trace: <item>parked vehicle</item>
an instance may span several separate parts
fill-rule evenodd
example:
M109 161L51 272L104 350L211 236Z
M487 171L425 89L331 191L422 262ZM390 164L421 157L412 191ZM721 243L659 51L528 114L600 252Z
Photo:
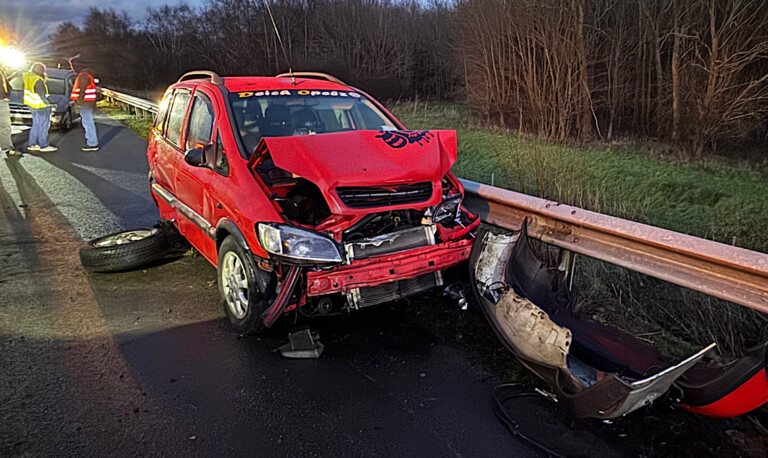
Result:
M49 99L54 106L51 118L53 125L64 131L69 130L80 117L78 109L74 102L69 99L77 74L74 70L50 68L46 70L47 76L46 82L49 92ZM31 125L32 117L28 106L23 104L23 95L24 85L21 70L12 74L9 79L12 90L10 102L11 119L13 124L24 125Z
M425 292L449 283L450 269L468 260L479 220L462 206L463 187L449 170L457 156L455 131L408 131L383 106L363 92L325 74L307 73L269 77L221 77L211 72L191 72L167 89L149 139L148 151L150 191L163 219L172 221L195 248L218 269L218 282L226 313L238 332L259 333L289 311L315 316L358 309Z

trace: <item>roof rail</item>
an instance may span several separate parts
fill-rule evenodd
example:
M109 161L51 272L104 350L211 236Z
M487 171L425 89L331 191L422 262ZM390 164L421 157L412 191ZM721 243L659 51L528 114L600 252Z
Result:
M180 82L195 79L202 79L199 77L206 77L204 79L210 79L211 83L219 86L222 82L221 77L216 73L212 71L204 70L197 70L188 72L181 76L177 82Z
M331 75L325 73L315 72L295 72L291 73L284 73L276 75L277 78L290 77L296 77L314 79L324 80L336 83L342 85L347 86L347 84L335 77Z

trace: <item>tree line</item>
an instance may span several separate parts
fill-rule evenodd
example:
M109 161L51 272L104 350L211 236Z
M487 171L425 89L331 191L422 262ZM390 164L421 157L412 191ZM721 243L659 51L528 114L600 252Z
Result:
M730 0L463 0L425 4L411 0L209 0L201 9L182 5L149 8L142 22L132 23L126 14L109 9L90 9L81 27L65 22L50 39L54 53L64 56L81 53L90 67L109 83L131 89L155 89L167 85L185 71L207 67L224 75L272 75L288 70L280 39L293 69L329 72L382 98L421 98L463 100L474 107L491 123L550 140L567 141L612 140L621 136L657 138L684 145L693 160L701 159L705 152L739 140L766 142L768 135L768 5L766 1Z

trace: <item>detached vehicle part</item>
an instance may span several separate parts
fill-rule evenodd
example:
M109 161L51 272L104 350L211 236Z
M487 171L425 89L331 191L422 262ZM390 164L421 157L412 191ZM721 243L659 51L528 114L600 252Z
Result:
M106 273L123 271L135 269L156 263L162 259L169 253L171 246L164 231L158 227L136 229L114 233L89 241L87 246L80 249L79 254L82 266L86 271Z
M573 314L570 294L561 272L548 268L534 253L527 235L527 223L518 233L498 234L481 227L470 261L471 282L481 309L502 342L535 374L549 384L560 402L568 407L574 416L608 419L622 416L651 403L675 385L683 392L683 402L690 402L699 407L685 406L689 410L716 416L727 411L729 417L742 414L764 403L768 392L765 382L765 345L729 368L706 367L700 360L714 347L714 343L678 363L669 362L653 347L619 330ZM730 410L711 407L714 400L728 398L730 394L739 399L729 404ZM723 381L717 382L716 373L720 373Z

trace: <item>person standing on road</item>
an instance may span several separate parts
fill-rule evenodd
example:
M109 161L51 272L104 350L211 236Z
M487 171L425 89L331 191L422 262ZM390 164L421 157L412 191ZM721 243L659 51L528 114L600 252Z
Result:
M97 96L97 89L95 84L95 80L88 68L83 68L78 75L71 94L71 98L79 108L82 125L85 131L86 146L82 147L82 151L95 151L99 150L98 138L93 116L93 112L96 104Z
M58 151L57 147L48 144L48 132L50 127L52 110L50 101L48 99L48 89L45 80L45 66L41 63L37 62L31 65L30 71L23 74L24 90L24 96L23 101L25 105L29 106L32 113L32 126L29 133L29 137L27 151L51 152Z
M12 133L9 102L11 91L10 85L5 75L4 69L0 66L0 152L4 151L10 156L21 156L21 152L15 150L12 140Z

